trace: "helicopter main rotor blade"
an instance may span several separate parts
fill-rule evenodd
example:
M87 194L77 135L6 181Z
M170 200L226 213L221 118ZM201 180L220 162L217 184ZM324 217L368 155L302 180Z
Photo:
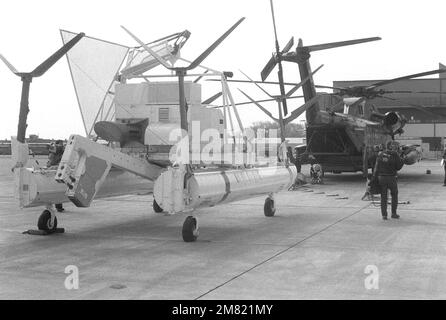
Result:
M404 105L408 106L407 105L411 106L420 111L431 116L440 117L444 118L444 116L442 116L431 111L427 110L428 109L424 106L416 104L410 103L405 102L398 99L382 96L381 98L398 102L400 104ZM377 108L379 109L379 105Z
M203 60L218 46L219 46L222 41L226 39L226 38L244 19L245 21L245 17L244 17L240 19L229 29L219 38L207 49L190 64L186 69L189 70L193 69L199 65L200 65Z
M316 96L314 97L290 113L290 116L284 119L284 124L286 124L294 120L298 117L316 102L319 98L319 96Z
M388 84L403 80L420 77L429 75L442 73L446 72L446 69L436 69L438 70L434 70L415 74L408 75L400 77L387 80L380 81L371 85L367 86L366 89L372 89Z
M200 75L200 76L196 78L193 82L193 83L197 83L202 79L204 75ZM209 71L209 69L206 69L204 72L204 74L207 74Z
M275 56L273 55L262 70L261 73L261 77L262 81L266 80L269 75L277 64L277 60Z
M318 71L325 65L322 64L309 75L299 83L295 86L286 94L286 98L288 98L296 91L305 83Z
M228 82L245 83L252 83L277 85L279 82L272 81L268 81L252 80L253 81L246 80L230 79L225 80ZM298 83L296 83L284 82L284 85L293 86L298 85ZM205 81L220 81L222 80L216 79L208 79Z
M0 54L0 58L5 64L14 74L18 74L19 73L16 69L4 56Z
M277 101L277 98L274 98L270 99L257 100L255 101L259 103L263 102L266 102ZM248 102L235 103L234 106L238 106L251 104L253 103L252 101L248 101ZM304 98L304 96L294 96L287 98L289 99ZM211 107L214 108L222 108L227 106L215 106L215 105Z
M282 57L281 59L282 54L280 51L278 39L277 32L275 17L274 11L273 0L270 0L271 11L274 31L275 43L276 55L278 67L278 76L280 92L281 96L280 97L281 106L278 107L283 109L283 115L287 115L288 112L287 103L285 96L284 80L282 62ZM289 50L294 42L294 37L286 44L286 49ZM262 77L263 79L263 74Z
M328 89L337 90L346 90L347 88L336 87L321 85L315 85L316 88Z
M287 115L288 111L285 89L284 84L283 71L281 62L279 59L279 69L278 74L280 91L281 97L280 95L281 106L283 110L284 115Z
M294 37L292 37L285 46L281 52L281 54L287 53L292 47L294 44Z
M336 42L328 43L301 47L305 48L310 52L328 49L358 44L368 42L380 40L382 39L379 37L373 37L369 38L365 38L352 40Z
M281 57L281 53L279 47L277 33L275 18L273 2L273 0L270 0L270 4L274 33L276 51L275 55L273 54L272 56L265 66L262 70L261 73L261 77L262 81L266 80L269 75L272 71L277 63L281 64L280 63ZM283 52L287 52L291 48L294 43L294 38L292 37L285 47L285 48ZM279 69L281 69L281 65L279 65ZM279 78L279 82L281 81ZM282 77L283 78L283 74ZM282 80L283 83L283 79Z
M225 80L228 82L243 83L256 83L261 84L276 85L280 83L278 82L273 81L269 81L251 80L253 81L247 80L229 79ZM316 88L321 88L339 90L345 90L346 88L337 87L333 87L321 85L315 85ZM284 85L291 86L296 86L300 84L301 83L289 82L284 82ZM220 82L222 80L216 79L208 79L205 81L218 81Z
M48 58L42 63L38 66L30 73L32 77L37 77L41 76L49 69L63 56L76 44L81 40L81 38L85 36L85 33L79 33L72 39L64 45L52 55Z
M215 94L201 103L203 105L208 105L215 101L215 100L221 96L222 96L222 92L219 92Z
M290 98L291 98L292 94L300 88L305 82L309 80L311 76L312 76L324 66L323 64L316 69L308 76L299 83L295 84L295 86L287 93L283 96L279 97L279 99ZM264 83L262 82L252 80L249 76L244 73L243 71L239 70L243 75L249 79L249 81L239 80L241 81L235 81L233 82L238 82L253 83L262 90L262 91L273 99L264 100L262 101L266 101L277 100L277 97L275 97L270 94L259 85L257 84L260 83ZM274 84L279 84L278 82L274 82ZM232 80L227 80L230 81Z
M257 102L254 100L248 95L240 89L238 89L241 93L253 103L261 110L272 119L275 121L278 121L278 119L277 119L267 110Z
M274 98L274 96L270 94L256 82L254 81L246 74L241 70L239 70L249 81L249 82L253 83L262 91L271 98Z
M389 91L385 90L384 93L385 94L410 94L414 93L419 94L446 94L446 92L441 92L423 91L415 91L403 90Z

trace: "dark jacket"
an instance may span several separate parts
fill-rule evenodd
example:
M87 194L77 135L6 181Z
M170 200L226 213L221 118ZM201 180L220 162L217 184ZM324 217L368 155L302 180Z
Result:
M57 146L49 151L49 159L47 163L47 167L49 167L59 165L60 162L64 152L64 147L62 146Z
M403 161L395 151L383 151L378 154L375 167L375 171L376 175L381 176L396 176L398 170L400 170L404 164Z
M290 161L290 162L294 164L298 173L302 172L301 171L301 161L299 156L298 154L295 158L291 150L288 150L287 154Z

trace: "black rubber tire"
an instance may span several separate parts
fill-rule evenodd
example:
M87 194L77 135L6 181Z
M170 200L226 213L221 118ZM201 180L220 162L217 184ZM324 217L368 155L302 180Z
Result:
M163 210L158 204L154 198L153 200L153 209L156 213L160 213L164 211Z
M275 212L274 204L274 200L273 200L270 198L266 198L264 205L264 215L268 217L270 217L274 216Z
M186 242L193 242L197 240L198 237L197 222L194 216L188 216L185 220L183 224L182 233L183 240Z
M37 225L39 230L50 231L52 231L56 229L57 227L57 217L55 217L53 226L50 226L51 216L51 212L48 210L44 210L40 216L39 217Z

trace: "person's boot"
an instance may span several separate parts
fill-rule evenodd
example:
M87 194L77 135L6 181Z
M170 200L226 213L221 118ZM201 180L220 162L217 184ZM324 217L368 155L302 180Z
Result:
M384 220L388 220L387 216L382 216L383 221Z
M400 217L398 214L394 213L391 215L392 220L393 219L399 219Z

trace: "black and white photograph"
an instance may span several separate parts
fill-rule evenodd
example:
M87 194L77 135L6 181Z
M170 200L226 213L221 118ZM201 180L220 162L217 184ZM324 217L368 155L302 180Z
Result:
M446 42L443 38L446 1L265 0L141 0L77 1L27 0L2 3L0 35L0 300L121 300L168 301L162 312L174 319L278 315L281 300L446 300Z

